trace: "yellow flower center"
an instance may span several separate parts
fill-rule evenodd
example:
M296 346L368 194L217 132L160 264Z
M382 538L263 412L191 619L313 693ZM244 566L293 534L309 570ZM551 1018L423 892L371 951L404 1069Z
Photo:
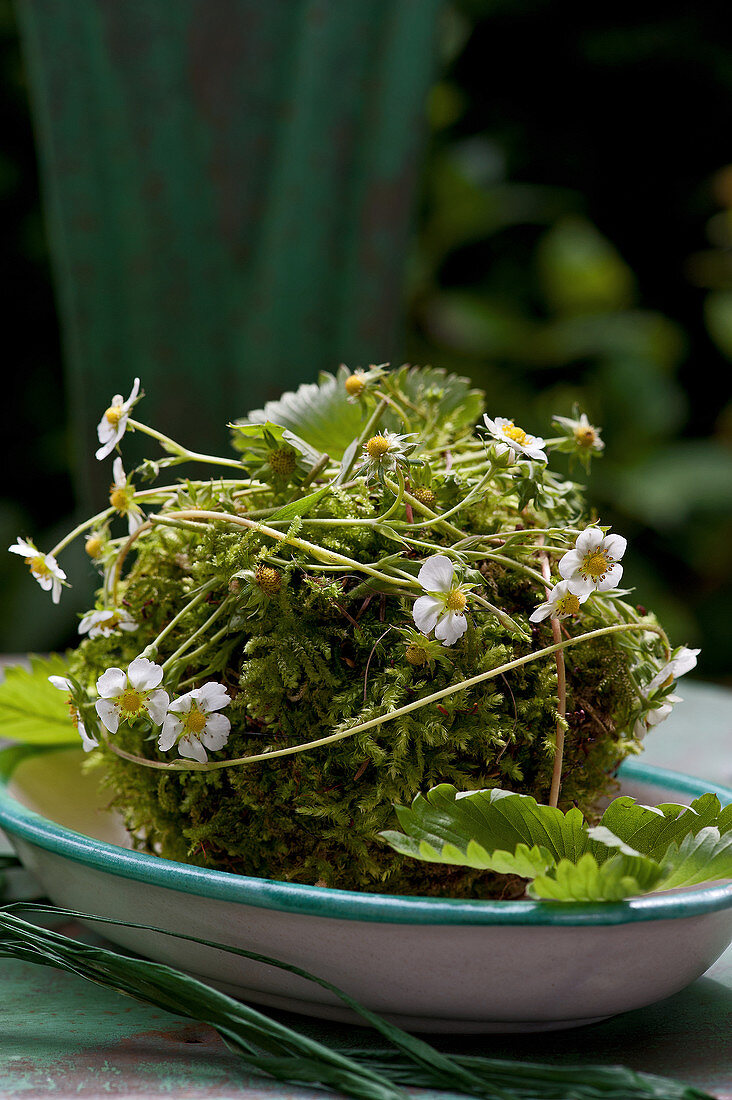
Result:
M119 512L123 514L127 512L129 507L128 500L128 496L126 488L120 487L112 487L109 499L111 505Z
M129 686L118 698L118 705L120 710L128 717L132 717L138 714L145 709L145 697L141 692Z
M521 428L514 425L513 422L508 422L502 429L503 434L517 443L524 446L529 440L529 436Z
M448 595L445 602L445 606L448 611L462 612L465 608L467 602L465 594L459 590L451 590Z
M367 452L372 459L376 460L380 458L390 450L390 444L387 438L380 434L370 438L365 446Z
M582 575L591 577L595 580L600 580L607 573L610 568L611 564L607 550L594 550L587 553L583 559L580 571Z
M124 408L120 405L109 406L104 415L111 426L116 427L124 414Z
M574 429L574 434L576 441L580 446L589 447L595 444L596 437L596 431L593 427L588 425L589 426L581 426Z
M350 396L357 396L362 392L365 386L365 383L362 376L354 373L347 378L344 383L346 391Z
M406 647L405 654L407 662L416 667L419 667L423 665L427 662L427 656L423 648L416 644L410 644Z
M412 489L412 494L419 502L428 507L432 507L436 501L436 496L434 492L431 488L422 486L417 486Z
M580 603L578 597L572 593L568 593L557 601L557 611L561 614L575 616L579 614L580 610Z
M188 731L193 734L200 734L205 728L207 717L205 713L194 703L185 720L185 725Z
M96 559L100 554L103 548L103 540L98 536L92 536L86 540L85 547L85 551L92 559Z
M268 566L260 565L255 569L255 582L264 593L271 596L276 594L280 590L282 582L281 575L277 569Z
M282 476L288 476L294 472L296 465L296 455L294 449L287 444L270 452L268 459L268 463L274 474Z
M44 576L50 574L51 570L47 564L44 556L39 554L31 558L25 559L26 563L34 574Z

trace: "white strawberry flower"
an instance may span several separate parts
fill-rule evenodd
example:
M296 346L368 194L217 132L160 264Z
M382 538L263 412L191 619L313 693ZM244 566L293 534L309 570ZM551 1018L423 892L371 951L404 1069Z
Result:
M95 709L106 729L113 734L117 732L120 722L131 721L141 718L148 718L156 725L162 725L169 706L169 694L160 687L164 673L162 667L143 657L133 659L126 673L118 667L108 668L97 681L96 685L100 698L95 704Z
M121 457L117 457L113 464L114 483L110 488L109 502L121 516L127 516L129 534L134 534L144 521L144 515L141 508L134 500L134 487L124 470Z
M427 594L418 598L413 605L413 619L420 632L428 636L434 628L436 638L446 646L452 646L467 631L467 620L464 613L467 603L467 587L454 582L454 565L447 556L438 554L431 557L422 565L418 575L418 581Z
M69 693L69 707L71 714L72 720L81 738L83 750L87 753L99 745L98 740L87 732L78 708L75 703L73 698L74 686L71 681L65 677L57 676L49 676L48 681L57 689Z
M78 629L79 634L88 633L90 638L99 637L108 637L118 630L130 632L137 630L139 625L126 610L120 608L95 610L88 613L81 619Z
M553 417L553 421L565 428L577 446L588 450L602 451L605 445L600 435L600 429L591 424L586 414L582 412L579 417L570 418L557 415Z
M538 606L529 617L531 622L538 622L548 617L560 619L579 615L581 604L587 600L589 593L577 594L572 592L567 581L563 580L557 583L548 594L547 601Z
M189 692L170 703L158 741L158 748L166 752L176 744L180 756L204 763L208 760L206 749L217 751L224 747L228 741L231 725L229 719L218 712L228 705L231 700L224 686L213 681Z
M667 696L666 701L660 706L648 711L641 717L636 720L634 727L634 736L640 741L649 730L666 719L672 711L674 704L682 702L682 698L674 696Z
M690 649L682 645L674 653L669 661L657 672L648 685L646 693L651 694L660 687L670 685L674 680L695 668L697 663L697 659L700 649Z
M111 453L123 436L126 430L130 411L138 399L140 380L136 378L129 397L125 402L120 394L114 396L110 405L103 415L97 427L98 438L101 445L96 452L96 459L101 460Z
M647 708L635 724L634 734L640 740L649 729L665 720L672 711L673 705L683 701L681 697L666 693L676 679L695 668L700 649L690 649L682 645L676 649L670 658L653 677L642 693L643 704ZM655 706L648 698L655 696L656 700Z
M543 438L530 435L514 424L512 420L501 417L493 419L484 414L484 423L498 443L495 449L498 455L504 455L510 451L536 461L547 462L547 456L544 450L545 442Z
M571 591L578 595L591 593L593 591L606 591L618 587L624 568L618 564L622 558L627 546L627 539L615 534L604 536L598 527L588 527L577 538L574 549L565 554L560 560L558 567L560 575L568 582Z
M45 591L51 591L53 604L59 602L63 583L66 579L66 575L57 562L53 555L41 553L35 546L32 541L18 538L15 545L8 548L9 552L21 555L29 567L33 577Z

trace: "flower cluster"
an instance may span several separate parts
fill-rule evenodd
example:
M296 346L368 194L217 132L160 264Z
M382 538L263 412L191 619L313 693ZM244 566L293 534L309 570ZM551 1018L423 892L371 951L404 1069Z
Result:
M207 683L172 700L162 685L165 673L163 667L140 655L132 661L126 671L116 666L110 667L97 679L96 687L99 698L93 703L98 719L109 734L116 735L121 724L141 723L150 727L161 727L157 742L159 749L165 752L176 746L180 756L204 763L208 760L206 749L218 752L228 741L231 725L227 717L219 713L232 701L224 686L214 682ZM87 701L81 702L79 686L66 677L52 676L48 678L55 688L71 693L70 710L86 752L98 746L100 740L89 733L81 713Z

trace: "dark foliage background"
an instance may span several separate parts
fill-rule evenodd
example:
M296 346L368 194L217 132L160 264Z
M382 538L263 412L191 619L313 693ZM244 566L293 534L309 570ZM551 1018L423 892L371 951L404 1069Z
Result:
M455 0L445 10L440 73L428 106L430 129L407 288L404 359L458 369L487 390L490 413L513 417L531 432L549 435L551 413L569 414L575 400L603 430L607 455L595 465L588 488L601 519L631 539L625 576L644 603L658 610L676 641L705 647L700 671L710 678L732 683L732 267L732 170L728 136L732 128L732 26L708 0L693 6L649 0L595 8L537 0ZM59 335L48 266L26 89L10 0L0 0L0 217L4 230L0 245L5 313L5 486L0 506L0 537L8 547L22 531L49 546L73 508ZM30 585L16 558L0 561L1 649L47 648L72 641L73 623L62 607L49 623L47 596Z

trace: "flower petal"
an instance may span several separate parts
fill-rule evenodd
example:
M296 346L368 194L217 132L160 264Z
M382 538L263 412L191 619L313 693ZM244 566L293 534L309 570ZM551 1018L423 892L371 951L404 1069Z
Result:
M189 713L196 699L194 690L177 698L169 703L169 710L172 712L185 714Z
M442 601L431 595L425 595L416 600L413 607L413 617L418 630L427 635L433 630L440 616L444 610L444 605Z
M57 676L49 676L48 680L57 690L69 691L73 690L73 686L69 680L65 677Z
M214 713L208 718L205 728L199 736L202 743L210 750L218 750L224 747L228 740L231 727L231 723L227 717L218 713Z
M131 663L128 670L128 678L133 687L140 691L150 690L157 687L162 681L164 673L162 667L143 657L137 657Z
M529 617L530 622L539 622L548 617L552 610L552 603L546 602L537 607Z
M107 730L114 735L117 732L119 724L119 713L114 703L108 699L103 698L96 701L95 705L95 709L101 721Z
M126 402L121 403L123 408L127 413L135 401L138 395L140 387L140 382L139 378L135 378L132 390Z
M131 508L127 513L128 525L128 532L131 536L141 527L144 522L144 515L141 510Z
M582 557L589 551L596 549L603 541L603 535L601 530L596 527L588 527L579 535L576 541L575 548Z
M603 542L603 548L607 550L614 561L619 561L623 556L627 548L627 540L622 536L615 534L607 535Z
M451 646L464 634L467 629L467 620L465 615L452 611L448 611L440 620L435 629L435 637L443 642L443 646Z
M147 710L152 722L156 725L162 725L169 708L169 696L167 692L159 688L151 693L146 702Z
M558 564L558 569L561 576L566 580L573 578L579 571L584 556L577 550L572 550L563 555Z
M224 685L216 682L208 682L203 685L193 693L197 697L197 701L201 709L207 713L220 710L227 706L232 701Z
M120 440L123 433L114 428L110 437L104 441L103 445L96 450L95 455L96 459L100 461L107 457L112 451ZM98 434L101 442L102 441L101 422L98 428ZM104 420L106 423L106 416Z
M115 486L120 488L126 486L127 480L123 466L122 460L119 456L114 460L113 467L113 475Z
M567 590L578 597L582 603L582 598L585 598L597 589L592 581L577 574L577 575L567 578Z
M674 677L676 678L687 673L696 667L698 654L702 651L699 649L692 649L682 646L676 656L672 658L671 664L673 668Z
M602 579L596 582L595 588L599 592L604 592L618 587L623 574L623 566L616 563L609 569Z
M115 698L127 688L127 675L122 669L115 667L111 667L104 672L98 679L96 683L96 688L100 696L107 699L111 699Z
M158 748L162 751L167 751L174 746L177 739L184 727L184 723L169 712L163 723L162 728L157 741Z
M81 739L83 751L88 752L97 747L98 747L99 741L93 736L88 733L82 721L79 720L77 724L77 729Z
M451 588L454 574L454 567L452 562L447 556L438 554L431 557L422 565L417 578L421 586L428 592L449 592Z
M178 751L180 756L198 761L202 763L206 762L208 758L205 749L198 738L191 735L186 735L179 740L178 745Z
M40 552L30 543L22 539L18 538L16 544L8 548L9 552L18 554L24 557L34 557Z

